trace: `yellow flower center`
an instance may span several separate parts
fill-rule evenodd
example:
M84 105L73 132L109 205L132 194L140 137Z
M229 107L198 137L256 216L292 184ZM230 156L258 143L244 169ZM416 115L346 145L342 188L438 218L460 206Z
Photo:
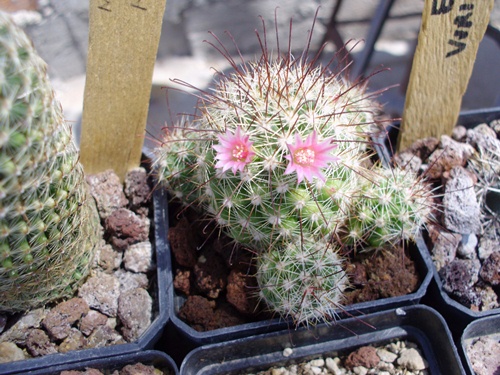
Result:
M294 157L296 163L305 166L309 166L314 164L315 160L315 151L311 149L307 148L302 148L304 149L300 149L295 152Z
M244 145L240 144L238 145L237 145L233 148L232 153L233 159L237 161L243 161L247 158L249 149Z

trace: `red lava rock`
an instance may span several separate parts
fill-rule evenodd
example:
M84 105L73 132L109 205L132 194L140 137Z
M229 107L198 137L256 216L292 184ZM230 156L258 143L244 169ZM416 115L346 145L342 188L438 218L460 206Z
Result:
M208 329L211 325L211 323L214 319L215 315L214 311L216 307L215 301L210 301L202 296L195 295L189 296L179 311L179 317L187 322L196 330L200 331L204 331Z
M34 357L57 353L56 345L50 341L49 337L43 330L37 329L32 329L29 333L26 340L26 346L28 353Z
M485 281L489 283L494 286L500 285L500 252L496 251L489 256L483 264L480 273L481 278Z
M220 328L232 326L245 323L246 321L238 316L233 309L226 305L217 306L216 301L211 301L201 296L194 295L188 297L186 301L179 311L179 317L185 321L194 329L198 331L208 331Z
M148 205L150 204L151 196L151 189L148 183L148 178L146 170L143 168L135 168L127 173L124 182L124 192L129 201L129 209L143 216L148 216Z
M129 245L149 240L149 219L141 217L129 210L121 207L120 209L113 211L109 217L105 221L105 228L109 241L116 250L120 251L124 251Z
M196 288L209 298L216 299L225 288L227 284L227 279L228 271L219 255L213 252L204 252L199 261L195 265L193 271L195 278L195 284Z
M73 370L63 371L59 374L62 375L103 375L103 373L97 369L89 368L82 371Z
M420 279L415 264L411 259L408 254L403 251L403 248L399 247L391 251L380 250L376 255L372 254L368 254L364 256L357 254L356 259L350 261L351 264L347 265L347 270L352 270L356 268L361 268L355 279L358 284L354 289L345 294L344 305L404 295L414 292L418 287L420 283Z
M119 373L119 375L154 375L158 374L153 366L148 366L141 363L136 363L138 364L133 364L125 366Z
M122 185L118 176L112 170L108 170L101 173L87 176L86 179L89 185L91 194L96 201L100 217L104 220L114 211L127 205L127 200L123 191Z
M227 280L226 295L227 301L238 311L243 314L253 314L257 309L258 301L256 297L257 293L257 284L254 278L244 272L237 270L231 270Z
M95 310L91 310L81 319L80 326L80 330L84 335L89 336L93 332L96 327L105 325L107 323L108 317L105 315Z
M229 268L243 268L247 269L249 264L251 264L251 253L237 245L234 241L229 238L225 236L221 236L216 238L212 242L212 247L215 252L219 254Z
M448 171L457 166L463 167L466 163L468 159L474 152L474 148L467 144L454 141L450 136L442 135L440 142L440 148L436 150L429 156L428 161L429 169L426 171L428 176L433 179L437 179L442 176L443 172Z
M49 334L56 339L59 340L66 338L71 331L71 326L89 311L89 307L85 300L81 298L73 298L69 300L58 304L55 308L51 309L43 321L42 324Z
M346 273L349 275L349 279L350 283L354 286L362 286L366 283L367 275L366 269L364 265L360 263L351 263L347 265L346 269Z
M377 366L380 361L380 359L377 354L375 348L371 346L365 346L360 348L353 352L351 352L345 361L345 366L351 370L355 367L362 366L369 369Z
M196 235L191 228L190 224L186 218L182 218L174 227L169 228L168 234L168 238L173 255L178 264L184 267L193 267L197 261L197 242Z
M186 295L190 295L191 283L190 284L191 271L189 270L177 270L174 279L174 288L178 291Z
M437 148L439 145L439 140L434 137L430 137L422 139L416 141L408 148L404 150L400 151L410 153L415 155L422 160L426 160Z

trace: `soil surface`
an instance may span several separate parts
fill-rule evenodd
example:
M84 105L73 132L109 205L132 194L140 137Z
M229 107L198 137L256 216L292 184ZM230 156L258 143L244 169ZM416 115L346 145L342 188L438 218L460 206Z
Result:
M258 289L251 252L237 246L207 220L201 219L195 210L182 208L178 202L171 202L169 206L169 240L173 256L174 287L178 294L186 296L186 300L179 310L179 317L198 331L206 331L271 318L271 314L257 298ZM346 294L344 306L359 302L376 300L382 298L405 295L418 289L421 280L408 249L399 248L392 251L379 251L366 255L358 254L354 259L353 254L347 254L346 268L352 287Z

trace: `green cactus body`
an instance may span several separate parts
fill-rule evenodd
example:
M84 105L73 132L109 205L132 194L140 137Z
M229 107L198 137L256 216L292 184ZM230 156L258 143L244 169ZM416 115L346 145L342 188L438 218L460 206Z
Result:
M343 293L348 284L346 274L342 268L342 259L338 254L338 249L332 248L332 244L321 241L317 242L306 240L301 243L287 243L286 248L273 250L264 254L259 258L257 276L260 289L259 295L273 311L284 317L291 317L296 324L313 324L319 321L330 321L335 319L335 309L342 307Z
M385 168L377 167L373 169L372 180L365 182L359 198L355 200L351 211L353 214L347 222L346 229L345 243L355 245L365 250L369 249L386 247L395 245L403 240L414 240L421 228L428 220L432 212L432 191L424 180L419 178L411 171L398 168Z
M374 106L364 99L365 95L360 88L349 86L337 76L325 76L323 70L294 60L283 59L278 61L262 61L258 64L250 64L238 73L222 77L212 96L206 96L199 108L201 115L191 125L191 130L176 129L169 132L157 163L160 173L177 196L190 196L199 201L237 241L258 250L269 247L284 236L298 236L304 229L319 238L333 231L345 220L346 204L356 192L357 181L365 172L360 161L367 156L366 145L374 128L373 119ZM304 140L315 132L318 142L337 145L330 154L339 160L331 163L322 170L324 179L298 181L296 174L286 173L290 145L298 138ZM252 160L238 171L217 169L215 148L220 142L220 134L227 131L233 134L237 128L252 142ZM179 147L183 148L191 156L175 158ZM180 174L178 163L185 159L191 160L189 165L182 165ZM198 141L195 147L187 134L192 134ZM175 163L169 163L169 159L175 159ZM181 185L183 192L177 193Z
M21 29L14 25L6 14L0 12L0 248L0 311L14 312L36 307L70 294L89 271L99 236L99 221L93 200L87 193L82 168L78 161L78 152L73 142L69 126L65 123L60 106L56 101L47 77L45 64L37 55L27 37Z
M238 243L252 250L256 257L260 296L275 311L284 316L291 316L297 324L332 318L331 311L341 303L341 296L347 283L338 249L347 245L369 247L379 244L387 245L399 239L411 239L425 221L429 206L423 183L417 185L414 175L367 167L371 151L368 147L372 134L379 131L374 118L379 106L370 101L362 83L350 84L338 74L330 74L327 69L288 55L272 59L264 48L264 53L258 62L235 66L236 73L221 76L213 91L202 93L198 110L191 123L168 129L162 146L156 150L156 172L173 195L181 198L188 204L197 203ZM382 201L388 194L394 194L388 202ZM296 279L297 285L287 284Z

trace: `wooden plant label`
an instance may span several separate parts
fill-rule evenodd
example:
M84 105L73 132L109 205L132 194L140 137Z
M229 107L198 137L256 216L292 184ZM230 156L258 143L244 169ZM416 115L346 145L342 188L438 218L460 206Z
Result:
M113 169L122 180L129 169L139 165L142 149L149 105L153 71L157 53L166 0L90 0L89 44L80 147L81 160L87 174L99 173L107 169Z
M463 95L466 90L472 71L479 44L483 37L487 27L494 0L425 0L422 22L407 91L402 123L398 141L398 151L408 147L417 139L433 136L438 138L443 134L451 134L459 115Z

